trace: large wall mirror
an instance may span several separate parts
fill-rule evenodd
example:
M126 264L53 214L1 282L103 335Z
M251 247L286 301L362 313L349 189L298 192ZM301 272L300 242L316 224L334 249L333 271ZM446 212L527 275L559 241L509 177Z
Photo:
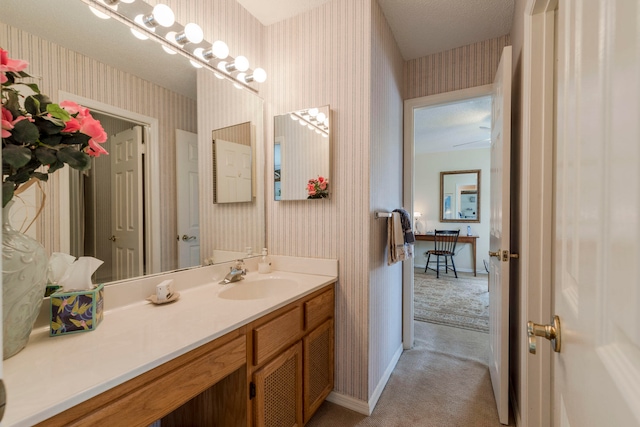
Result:
M298 200L327 198L330 193L331 184L330 169L330 147L331 143L330 120L330 107L326 106L298 110L274 117L274 200Z
M211 139L213 129L250 122L255 130L251 148L253 165L264 163L263 136L263 100L250 90L237 90L230 81L217 79L204 69L197 70L181 55L168 55L152 40L141 41L133 37L128 27L114 19L102 20L93 15L82 0L63 0L52 2L37 0L8 0L3 3L0 19L0 44L12 57L26 60L31 64L26 71L37 77L41 91L57 101L72 98L89 104L90 109L99 116L111 136L132 130L142 145L137 173L140 178L136 238L138 249L132 265L118 265L114 251L114 242L124 241L112 231L114 214L111 210L111 195L115 193L110 183L113 172L109 163L114 156L102 156L95 160L108 163L94 166L87 174L75 174L75 170L58 171L45 186L47 199L34 231L36 238L44 244L48 252L61 251L77 256L90 255L106 261L97 272L96 281L104 283L211 263L224 262L231 257L252 255L264 246L264 201L254 180L252 197L240 213L234 206L212 210ZM235 221L242 221L242 227L229 226ZM252 176L264 176L263 168ZM248 232L239 234L235 232L239 227Z
M480 176L481 170L445 171L440 173L440 222L459 222L480 223Z

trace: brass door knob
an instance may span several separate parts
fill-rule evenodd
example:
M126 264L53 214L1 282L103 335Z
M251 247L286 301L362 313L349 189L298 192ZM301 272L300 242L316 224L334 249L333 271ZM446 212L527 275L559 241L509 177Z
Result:
M527 331L529 347L529 352L536 355L536 345L537 347L536 337L543 337L547 339L551 342L552 347L555 352L561 352L561 330L559 317L555 315L552 320L552 323L548 325L543 325L537 324L531 321L527 322Z
M188 241L195 240L196 238L196 236L187 236L186 234L182 236L182 240L186 242Z
M115 235L113 235L107 239L113 242L117 241L116 240L116 239Z
M489 251L489 256L491 257L495 257L499 259L501 259L501 251L499 248L497 251L493 252L494 251Z

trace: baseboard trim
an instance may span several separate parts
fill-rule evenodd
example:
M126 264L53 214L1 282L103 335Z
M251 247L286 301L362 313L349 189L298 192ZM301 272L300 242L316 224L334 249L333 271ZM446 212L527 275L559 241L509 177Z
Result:
M457 266L456 271L461 272L471 273L473 272L473 268L463 268L465 267L459 268ZM425 264L420 265L418 264L414 264L414 267L417 268L424 270L425 266ZM487 274L485 270L483 269L481 270L477 270L476 273L479 274ZM441 266L441 271L442 273L444 267Z
M392 358L383 375L369 400L365 401L333 391L328 395L327 400L331 402L364 415L370 416L374 409L392 373L396 366L403 351L403 345L401 343Z

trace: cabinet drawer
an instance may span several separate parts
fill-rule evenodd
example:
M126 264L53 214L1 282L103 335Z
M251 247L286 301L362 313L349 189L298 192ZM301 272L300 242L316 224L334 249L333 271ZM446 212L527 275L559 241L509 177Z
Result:
M334 316L334 289L332 286L329 290L304 303L305 317L305 330L310 331L327 319Z
M296 306L289 311L258 327L254 328L253 333L253 343L254 365L258 365L290 344L300 336L302 332L302 311L300 307Z

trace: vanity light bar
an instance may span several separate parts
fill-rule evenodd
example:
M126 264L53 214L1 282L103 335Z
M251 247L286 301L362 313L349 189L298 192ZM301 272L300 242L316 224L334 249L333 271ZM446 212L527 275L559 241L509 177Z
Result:
M243 56L232 57L228 56L228 49L224 43L219 41L212 44L200 37L200 32L196 31L198 37L190 41L186 35L189 31L186 26L192 26L191 30L202 30L195 24L188 24L184 26L174 21L170 26L155 25L151 27L136 21L136 17L143 15L148 22L152 16L155 8L141 0L134 1L128 0L80 0L90 7L128 26L131 30L156 41L165 49L181 55L189 60L192 66L199 68L205 68L214 73L217 77L229 80L238 88L245 88L258 94L258 90L250 86L251 82L262 82L266 80L266 72L261 68L251 70L248 66L248 60ZM223 52L225 47L227 54L223 57L217 57L212 52ZM240 67L235 63L240 59ZM201 54L206 51L206 55ZM253 78L257 74L258 78Z
M309 114L309 110L301 110L290 113L290 118L295 121L298 121L302 124L306 124L310 129L315 130L320 133L324 136L328 136L329 126L326 118L324 121L320 121L316 118L317 116Z

